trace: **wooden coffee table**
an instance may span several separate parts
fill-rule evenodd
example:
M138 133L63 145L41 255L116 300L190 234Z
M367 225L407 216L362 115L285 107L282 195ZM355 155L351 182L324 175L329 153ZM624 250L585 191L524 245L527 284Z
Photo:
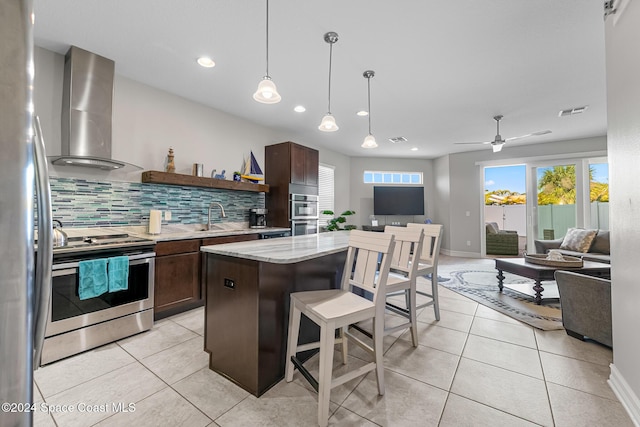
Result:
M497 272L497 276L499 289L502 293L504 277L503 272L506 272L532 279L535 281L533 288L535 292L534 302L540 306L542 299L542 293L544 289L541 282L555 280L554 275L556 270L570 271L603 278L610 279L610 264L588 261L583 261L583 266L570 268L564 267L552 267L529 263L523 258L495 258Z

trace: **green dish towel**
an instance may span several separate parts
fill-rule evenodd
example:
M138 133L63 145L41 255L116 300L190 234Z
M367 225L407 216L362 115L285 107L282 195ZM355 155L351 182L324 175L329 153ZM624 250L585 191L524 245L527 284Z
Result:
M79 299L84 300L96 297L107 292L108 288L107 265L107 259L94 259L96 260L79 261L79 284L78 289Z
M108 288L109 292L114 292L128 289L129 263L129 258L126 256L120 256L108 258Z

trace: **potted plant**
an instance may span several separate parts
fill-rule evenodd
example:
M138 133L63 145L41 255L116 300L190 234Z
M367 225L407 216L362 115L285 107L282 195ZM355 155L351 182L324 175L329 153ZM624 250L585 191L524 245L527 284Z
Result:
M342 229L340 224L344 224L347 221L345 217L355 214L355 211L351 210L346 210L339 216L329 220L326 227L326 231L350 230L358 228L354 225L345 225ZM321 212L324 215L334 215L334 212L330 210L325 210Z

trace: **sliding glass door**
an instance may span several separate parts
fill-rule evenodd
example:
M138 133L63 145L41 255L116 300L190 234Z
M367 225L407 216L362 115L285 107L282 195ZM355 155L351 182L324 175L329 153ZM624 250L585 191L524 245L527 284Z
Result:
M581 203L582 183L581 168L577 162L561 162L563 163L533 165L531 169L532 182L536 187L529 193L535 195L531 199L533 219L533 236L537 239L557 239L565 236L568 229L582 223L583 215L579 207Z
M526 252L535 253L534 240L549 240L563 238L570 227L609 230L609 209L608 166L606 156L597 158L579 158L526 162L519 166L485 166L482 170L484 196L483 201L483 222L497 222L500 228L518 231L519 236L526 236ZM523 207L526 199L526 231L522 230L525 226L507 220L512 211L507 212L507 208L516 210ZM506 173L519 168L526 177L526 192L517 188L521 180L517 175ZM485 231L483 223L483 235Z
M537 196L527 198L529 223L528 227L534 239L557 239L563 237L569 227L574 227L609 230L609 199L608 166L606 158L586 158L572 161L562 161L544 164L530 164L528 168L528 193Z
M591 159L588 164L589 172L589 202L590 208L588 209L589 221L585 223L590 225L588 228L604 230L609 230L609 191L608 164L606 158L599 158L595 159Z

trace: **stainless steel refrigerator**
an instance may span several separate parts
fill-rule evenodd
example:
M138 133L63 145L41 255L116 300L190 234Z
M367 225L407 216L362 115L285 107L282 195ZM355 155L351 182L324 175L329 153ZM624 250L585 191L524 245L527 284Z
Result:
M44 145L38 122L34 114L34 79L33 6L31 0L0 0L0 242L0 351L0 402L3 406L0 412L0 426L31 426L33 415L23 405L33 401L33 368L38 367L49 301L52 255L50 194ZM38 252L36 257L34 249L34 208L37 204Z

